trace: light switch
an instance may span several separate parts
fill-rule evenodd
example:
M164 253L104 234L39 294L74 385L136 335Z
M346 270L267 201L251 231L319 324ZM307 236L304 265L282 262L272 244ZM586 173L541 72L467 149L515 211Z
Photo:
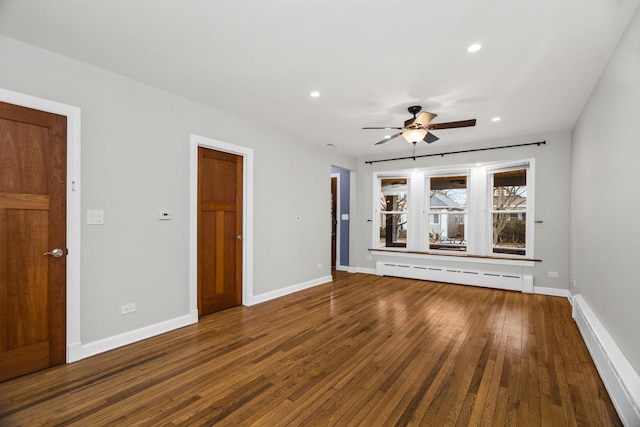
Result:
M92 225L100 225L104 224L104 211L102 210L87 210L87 224Z
M341 217L342 220L345 221L349 220L349 214L342 214Z

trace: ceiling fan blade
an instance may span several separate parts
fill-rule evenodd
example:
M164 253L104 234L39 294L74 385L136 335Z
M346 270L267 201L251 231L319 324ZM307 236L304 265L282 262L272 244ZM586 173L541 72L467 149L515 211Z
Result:
M424 137L423 141L429 144L439 140L439 138L433 134L431 133L426 133L428 134Z
M451 122L432 124L428 125L426 128L430 130L435 129L444 129L457 128L475 126L476 122L476 119L472 119L466 120L461 121Z
M412 124L416 125L420 127L423 127L429 124L437 115L432 113L426 112L425 113L424 111L419 113L415 119Z
M393 129L398 130L403 129L399 127L364 127L361 129L380 129L385 130L383 129L389 130Z
M401 131L400 133L398 133L382 140L374 144L375 145L380 145L385 143L401 135L402 135Z

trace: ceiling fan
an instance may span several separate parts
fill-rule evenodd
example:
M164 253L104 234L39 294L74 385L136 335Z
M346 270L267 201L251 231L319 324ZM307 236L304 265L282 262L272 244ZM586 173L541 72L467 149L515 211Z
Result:
M429 123L438 115L427 112L421 112L422 106L412 106L407 109L411 115L413 113L413 118L406 120L403 127L365 127L361 129L396 129L401 131L378 142L375 145L383 144L401 135L409 142L416 144L422 140L429 144L438 140L439 138L428 131L436 130L475 126L476 119L433 124Z

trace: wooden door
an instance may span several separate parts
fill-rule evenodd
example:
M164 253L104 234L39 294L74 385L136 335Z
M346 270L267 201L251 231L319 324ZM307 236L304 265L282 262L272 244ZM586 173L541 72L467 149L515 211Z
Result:
M0 380L4 380L65 362L66 345L66 117L4 103L0 103ZM60 258L43 254L55 248L60 249Z
M337 177L332 177L331 180L331 267L335 268L337 264L337 229L338 223L337 216L338 218L337 205Z
M200 147L198 151L198 309L201 316L242 304L242 221L243 157Z

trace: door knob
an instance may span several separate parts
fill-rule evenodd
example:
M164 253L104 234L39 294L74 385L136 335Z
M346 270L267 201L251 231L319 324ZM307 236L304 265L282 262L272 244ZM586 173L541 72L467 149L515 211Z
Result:
M56 258L62 257L64 253L62 249L58 248L54 248L51 252L45 252L43 255L47 256L48 255L52 256Z
M239 241L243 240L243 236L241 235L239 235L235 238Z

